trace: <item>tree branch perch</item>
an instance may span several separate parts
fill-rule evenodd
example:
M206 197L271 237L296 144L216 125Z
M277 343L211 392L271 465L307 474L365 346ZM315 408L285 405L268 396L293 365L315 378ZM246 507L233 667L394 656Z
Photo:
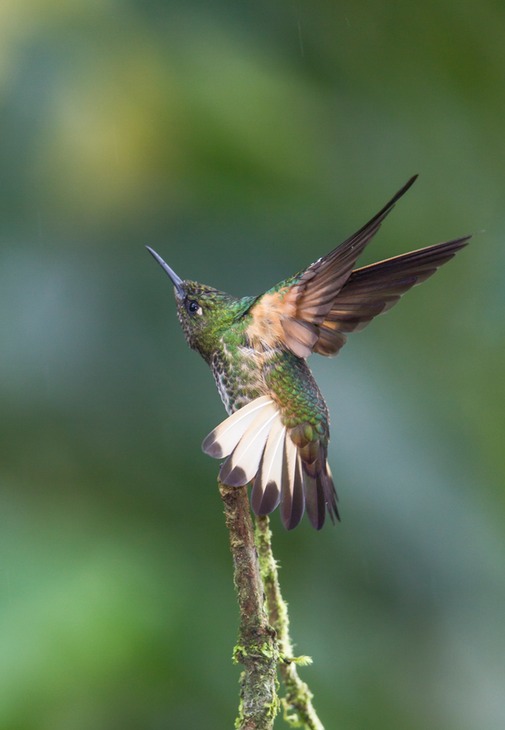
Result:
M234 652L234 660L244 665L240 680L240 703L236 726L237 730L271 730L279 705L276 688L276 677L279 654L275 632L270 626L265 608L265 601L263 583L261 578L252 522L250 512L247 488L231 488L219 483L219 489L224 505L226 523L230 534L230 546L233 558L234 570L234 582L238 598L240 616L239 637Z
M226 524L229 530L234 569L234 582L238 598L240 617L238 642L234 650L234 660L245 666L240 678L240 704L235 726L238 730L272 730L274 721L280 707L277 691L277 670L278 664L286 695L282 699L285 721L292 726L304 727L308 730L324 730L312 704L312 694L307 685L298 676L297 665L311 663L308 657L294 658L290 636L287 605L282 597L278 577L277 565L272 553L269 517L257 517L254 529L250 512L247 488L228 487L218 482L224 506Z
M289 632L289 619L287 605L282 596L279 581L277 564L273 555L271 543L271 531L269 525L269 518L265 516L256 517L255 537L259 556L261 575L264 586L269 620L276 633L280 652L280 672L286 693L282 701L285 719L294 726L302 726L309 730L325 730L312 704L312 695L307 684L299 678L296 665L310 664L312 660L308 657L293 658L293 648Z

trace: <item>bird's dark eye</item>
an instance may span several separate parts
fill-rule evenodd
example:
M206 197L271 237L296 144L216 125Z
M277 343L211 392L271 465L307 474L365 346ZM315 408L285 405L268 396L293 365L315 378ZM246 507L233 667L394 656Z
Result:
M200 307L199 303L195 300L188 300L186 303L186 308L188 312L188 313L193 314L197 313L200 309Z

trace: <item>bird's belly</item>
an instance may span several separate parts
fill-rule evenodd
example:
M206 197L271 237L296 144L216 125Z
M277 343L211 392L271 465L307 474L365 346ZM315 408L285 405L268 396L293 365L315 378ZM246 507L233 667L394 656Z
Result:
M225 350L214 355L210 364L219 394L228 414L232 413L256 398L268 392L265 382L262 358L255 351L241 346L233 355Z

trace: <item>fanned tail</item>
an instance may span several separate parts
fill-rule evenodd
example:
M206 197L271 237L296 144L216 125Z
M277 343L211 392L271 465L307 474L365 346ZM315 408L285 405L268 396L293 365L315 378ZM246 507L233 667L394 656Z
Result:
M252 481L251 505L256 515L268 515L280 504L282 522L288 530L298 526L306 509L312 525L319 530L324 524L327 510L333 522L339 518L336 493L327 459L327 448L317 437L306 438L304 426L289 429L283 424L277 404L266 395L252 401L227 418L209 434L202 444L203 451L215 458L227 458L221 467L219 477L223 484L233 487L243 486Z

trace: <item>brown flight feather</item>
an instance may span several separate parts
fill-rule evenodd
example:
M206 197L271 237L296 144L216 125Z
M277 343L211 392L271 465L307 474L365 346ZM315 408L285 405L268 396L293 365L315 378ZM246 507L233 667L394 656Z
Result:
M361 228L332 251L308 267L299 280L282 293L283 311L281 322L284 332L283 342L295 355L305 358L311 354L317 341L317 326L322 323L331 309L336 297L349 278L357 260L395 204L413 184L417 176L413 176L376 215Z
M401 296L412 287L424 281L468 243L469 236L438 244L394 257L353 271L347 282L337 295L325 319L318 327L319 337L312 351L324 355L336 354L346 341L346 334L363 329L374 317L387 311L398 302Z

